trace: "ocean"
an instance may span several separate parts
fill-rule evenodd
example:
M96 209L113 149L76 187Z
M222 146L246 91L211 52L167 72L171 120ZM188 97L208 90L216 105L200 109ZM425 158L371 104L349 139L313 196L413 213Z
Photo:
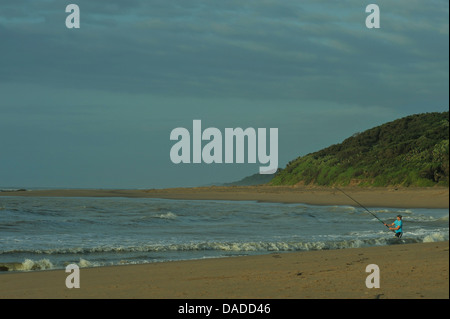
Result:
M392 224L398 214L403 215L404 235L400 240L375 218L363 209L356 206L318 206L299 204L267 203L251 201L179 200L136 198L98 198L0 197L0 271L29 271L65 268L69 264L75 263L81 267L89 267L224 257L312 250L341 249L411 243L442 241L449 239L449 209L403 209L384 207L368 208L382 220Z

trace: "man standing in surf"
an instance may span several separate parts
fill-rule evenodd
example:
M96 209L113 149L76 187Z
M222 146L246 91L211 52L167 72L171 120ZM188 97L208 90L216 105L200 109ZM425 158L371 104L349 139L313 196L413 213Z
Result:
M402 228L402 217L401 215L397 215L397 220L396 220L390 225L384 224L391 230L395 232L395 236L399 238L401 238L403 233ZM393 226L394 227L389 227L389 226Z

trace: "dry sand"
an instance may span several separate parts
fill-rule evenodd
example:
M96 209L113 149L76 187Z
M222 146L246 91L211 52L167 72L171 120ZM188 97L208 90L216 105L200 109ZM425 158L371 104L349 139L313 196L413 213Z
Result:
M44 196L67 197L133 197L179 199L206 200L251 200L273 202L300 203L316 205L358 205L337 189L325 187L273 186L243 186L241 187L206 187L134 190L88 190L84 189L78 190L69 189L63 190L38 190L14 192L0 192L0 196ZM345 187L344 191L365 206L370 207L430 208L449 208L449 188L434 187L430 188L377 188Z
M400 299L449 298L449 241L445 242L397 245L391 246L322 251L313 251L186 261L80 269L80 288L66 289L65 282L67 274L62 270L43 271L26 273L10 273L0 274L0 298L149 298L194 299L198 298L213 299L243 298L296 299L307 298L322 299L336 298L367 299ZM368 264L377 264L380 270L380 288L366 288L366 278L371 274L365 272Z

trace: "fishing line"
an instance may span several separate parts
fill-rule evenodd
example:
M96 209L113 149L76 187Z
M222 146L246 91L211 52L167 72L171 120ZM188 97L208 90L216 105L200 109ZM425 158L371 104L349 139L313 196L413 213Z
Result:
M363 205L346 193L341 189L337 187L333 187L340 191L348 197L355 202L364 209L378 220L389 229L389 226L388 226L379 218L373 213L369 210Z

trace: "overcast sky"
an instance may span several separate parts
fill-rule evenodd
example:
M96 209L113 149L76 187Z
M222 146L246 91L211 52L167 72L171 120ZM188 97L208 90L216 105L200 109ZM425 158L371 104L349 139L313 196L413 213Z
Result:
M173 164L168 155L174 142L169 139L171 130L177 127L192 129L192 120L201 119L203 128L216 127L223 131L227 127L279 128L279 166L283 167L292 159L342 141L353 134L410 114L448 110L449 60L449 4L447 0L413 0L377 1L381 12L381 29L366 29L366 2L358 0L340 1L220 0L102 0L0 0L0 187L152 188L201 185L217 182L229 182L257 172L261 164ZM66 29L66 5L76 3L81 11L81 28Z

